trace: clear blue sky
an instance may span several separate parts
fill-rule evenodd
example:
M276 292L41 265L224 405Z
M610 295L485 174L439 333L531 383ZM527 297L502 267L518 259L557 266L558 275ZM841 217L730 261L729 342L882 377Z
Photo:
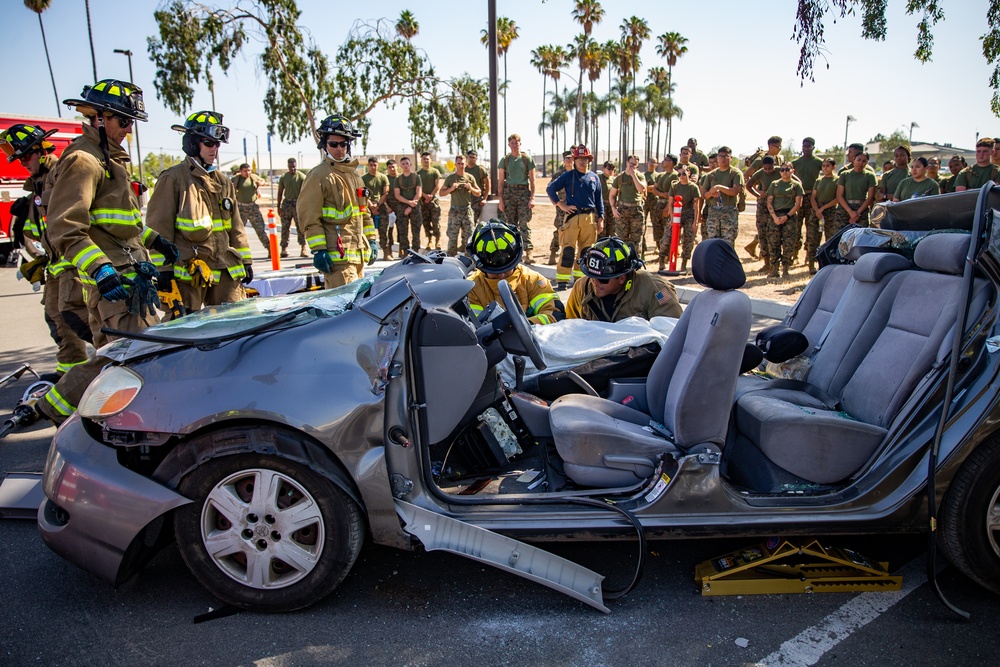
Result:
M986 0L944 2L946 17L936 28L934 62L924 66L914 61L916 16L905 16L903 0L891 0L886 42L862 41L859 19L851 16L827 25L827 61L819 63L815 83L801 83L795 73L799 47L791 40L796 2L751 3L723 0L712 5L676 2L602 3L607 15L592 35L600 42L619 37L622 20L635 13L649 22L653 37L674 30L689 38L689 51L674 68L675 102L685 111L683 120L675 122L674 152L687 136L696 136L703 148L726 143L742 154L753 150L774 133L795 141L812 134L821 148L843 143L846 115L854 115L849 141L866 141L878 132L887 134L917 122L913 141L933 141L971 148L977 134L1000 137L1000 120L990 113L989 67L983 58L979 37L985 29ZM351 21L332 17L395 18L408 7L421 25L414 42L425 50L440 75L487 77L488 55L479 40L487 18L486 0L450 3L383 0L370 12L365 4L318 0L300 0L301 22L331 58L345 38ZM144 89L151 120L139 130L143 151L181 152L179 136L168 128L179 119L157 100L145 40L157 30L152 16L157 0L91 0L99 78L128 77L127 60L112 49L132 49L135 82ZM568 44L581 28L571 19L571 0L498 0L498 14L515 20L521 32L508 53L508 130L520 133L529 152L542 152L537 130L542 102L542 77L529 65L531 49L543 44ZM2 112L54 117L56 108L47 76L36 15L16 0L4 0L5 40L10 75L20 82L8 85ZM242 153L242 137L247 136L252 158L255 134L259 135L262 166L266 167L266 121L261 101L264 91L254 51L248 51L226 77L217 76L216 101L234 135L221 160L232 160ZM57 0L43 16L60 98L76 97L92 76L83 0ZM405 110L374 112L369 151L383 153L408 151ZM273 141L275 167L302 151L311 164L315 146L307 139L290 146ZM642 68L666 64L656 56L652 39L641 52ZM202 85L194 100L195 108L210 107L208 88ZM37 78L31 86L23 82L29 75Z

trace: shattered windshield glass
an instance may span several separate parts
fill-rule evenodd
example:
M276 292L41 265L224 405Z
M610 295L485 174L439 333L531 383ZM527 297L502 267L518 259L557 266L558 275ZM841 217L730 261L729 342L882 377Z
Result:
M250 298L234 303L208 307L180 318L148 328L143 333L184 341L189 341L236 334L266 325L270 321L294 313L295 317L285 326L302 324L320 318L340 315L349 308L359 294L366 292L377 278L379 272L373 272L360 279L346 285L328 290L319 290L280 296Z

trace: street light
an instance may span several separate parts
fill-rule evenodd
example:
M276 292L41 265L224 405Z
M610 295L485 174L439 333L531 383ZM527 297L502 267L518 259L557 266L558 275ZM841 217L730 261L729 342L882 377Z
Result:
M910 124L909 137L909 144L912 151L912 139L913 129L915 128L919 128L920 126L915 122L911 122Z
M132 130L135 136L136 144L137 162L139 178L140 182L145 183L143 173L141 149L139 141L139 121L133 122ZM126 56L128 60L129 72L129 81L134 84L134 78L132 66L132 54L131 50L125 49L114 49L113 52L117 54L121 54Z
M845 160L845 166L848 158L848 132L849 126L851 122L855 122L858 120L849 114L846 118L844 147L845 153L844 162Z
M244 156L245 160L248 160L247 154L246 139L247 134L254 136L255 140L256 154L256 165L258 170L260 169L259 146L259 138L254 132L240 128L231 128L244 133L243 145L244 149Z

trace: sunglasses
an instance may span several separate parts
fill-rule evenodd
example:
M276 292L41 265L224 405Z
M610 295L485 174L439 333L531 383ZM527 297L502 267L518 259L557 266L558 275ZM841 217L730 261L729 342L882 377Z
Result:
M111 116L116 119L122 129L130 128L134 122L134 119L117 113Z
M595 280L599 283L603 285L605 285L609 284L612 279L613 278L595 278Z
M782 167L778 169L781 172L790 172L792 168Z
M201 139L201 145L207 148L214 148L220 146L220 142L216 140L212 139Z
M331 148L346 148L349 146L350 142L346 140L341 141L327 141L326 145Z

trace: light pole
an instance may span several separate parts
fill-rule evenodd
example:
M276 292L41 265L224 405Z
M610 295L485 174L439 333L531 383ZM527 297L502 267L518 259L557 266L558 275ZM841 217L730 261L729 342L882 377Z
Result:
M909 142L910 148L912 151L912 139L913 129L921 127L915 122L911 122L910 124L909 135Z
M136 142L137 164L138 167L139 181L145 184L143 173L141 149L139 139L139 128L138 130L139 121L134 121L132 128ZM134 84L134 78L132 66L132 54L131 50L125 49L114 49L113 52L117 54L121 54L126 56L128 60L129 72L129 81Z
M234 128L232 129L239 131L244 132L244 156L247 160L246 137L247 134L254 136L255 140L256 156L256 164L258 171L260 168L259 143L259 138L254 132L240 128Z
M845 132L844 149L845 153L844 160L846 165L848 153L848 132L849 126L851 122L856 122L857 119L850 115L849 114L846 118Z

